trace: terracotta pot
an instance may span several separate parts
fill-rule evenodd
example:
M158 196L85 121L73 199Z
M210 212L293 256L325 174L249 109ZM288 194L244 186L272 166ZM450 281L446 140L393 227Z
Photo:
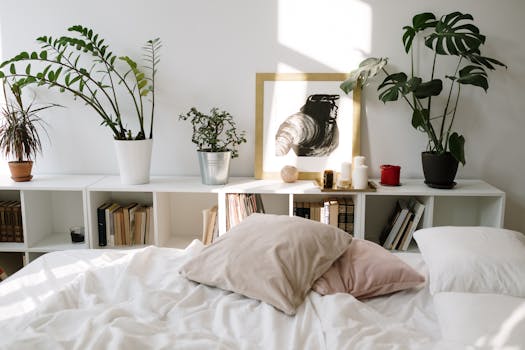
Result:
M31 174L33 163L33 161L11 161L8 162L11 173L11 177L14 181L19 182L23 182L30 181L33 177Z

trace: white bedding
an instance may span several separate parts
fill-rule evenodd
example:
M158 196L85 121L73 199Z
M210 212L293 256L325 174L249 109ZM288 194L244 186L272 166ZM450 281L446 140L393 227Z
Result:
M186 250L152 247L133 250L95 250L58 252L46 254L0 284L0 348L19 349L291 349L454 349L466 348L442 340L432 301L427 288L403 292L362 302L346 294L323 296L312 291L295 316L288 316L268 305L236 294L197 284L178 275L178 269L189 257L203 248L199 241L194 241ZM419 254L400 254L401 258L421 271L425 269Z

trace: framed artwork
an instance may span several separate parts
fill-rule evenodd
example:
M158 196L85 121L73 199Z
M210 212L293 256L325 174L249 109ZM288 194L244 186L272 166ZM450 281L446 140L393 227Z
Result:
M360 154L360 88L355 88L352 95L346 95L338 86L347 78L346 74L336 73L256 73L256 127L255 178L260 179L280 178L280 171L284 165L293 165L299 169L299 179L318 179L325 169L340 171L342 162L351 162L354 155Z

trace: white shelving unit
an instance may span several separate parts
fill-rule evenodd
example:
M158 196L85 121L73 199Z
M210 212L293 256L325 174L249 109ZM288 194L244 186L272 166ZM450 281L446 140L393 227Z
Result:
M0 200L20 200L22 207L24 243L0 243L0 265L8 265L15 261L30 261L44 253L57 250L87 248L99 248L98 241L97 208L108 200L123 203L136 202L153 206L154 241L156 245L167 247L184 247L194 239L202 238L202 210L218 205L219 230L225 232L226 193L257 193L261 195L267 213L293 215L293 201L316 201L336 197L352 198L354 204L354 236L378 242L381 232L397 200L401 198L415 197L425 205L425 212L418 228L447 225L503 227L505 200L505 193L480 180L457 180L458 184L451 190L432 189L426 186L421 179L402 179L400 187L381 187L376 180L372 180L377 186L376 192L323 192L311 181L299 181L289 184L274 180L256 180L252 178L230 178L228 185L212 186L201 184L200 177L154 176L147 185L121 185L119 176L75 175L37 175L31 182L17 183L8 178L0 178ZM85 226L85 243L71 243L69 232L70 226Z
M0 265L10 266L11 273L22 266L23 262L28 262L46 252L69 249L84 249L89 248L89 242L79 243L72 243L68 229L73 226L83 226L88 231L86 196L86 188L91 184L101 179L103 176L87 175L36 175L31 182L15 182L9 178L0 178L0 200L19 200L21 204L23 243L10 243L0 242Z

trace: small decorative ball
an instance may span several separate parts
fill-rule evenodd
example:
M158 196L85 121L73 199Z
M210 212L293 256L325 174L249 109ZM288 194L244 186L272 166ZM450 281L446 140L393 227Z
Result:
M295 166L285 165L281 170L281 177L283 181L287 183L291 183L295 182L298 178L298 170Z

